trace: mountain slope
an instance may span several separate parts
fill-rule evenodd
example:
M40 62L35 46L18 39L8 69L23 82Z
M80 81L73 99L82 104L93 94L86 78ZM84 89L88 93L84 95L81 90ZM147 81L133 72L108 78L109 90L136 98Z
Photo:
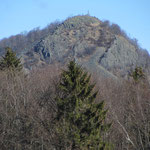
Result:
M127 75L133 69L137 66L141 66L150 74L150 58L147 52L142 50L138 46L134 41L127 37L125 33L118 26L114 24L110 25L109 22L103 22L94 17L86 15L84 16L78 16L70 18L61 23L56 25L53 29L53 32L49 32L39 40L36 41L27 47L25 51L21 54L23 59L24 66L29 69L33 67L42 66L48 64L53 64L57 62L64 64L73 59L84 67L86 67L88 70L96 72L105 76L116 78L118 75L123 77Z

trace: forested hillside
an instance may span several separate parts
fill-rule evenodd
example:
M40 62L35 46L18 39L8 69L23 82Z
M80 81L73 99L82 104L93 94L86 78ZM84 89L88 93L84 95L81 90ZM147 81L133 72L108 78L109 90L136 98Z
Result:
M140 68L135 69L132 75L132 79L128 80L120 79L118 83L110 78L104 79L105 78L92 72L91 81L87 73L80 72L80 70L74 71L71 66L67 66L51 65L51 66L31 72L28 76L23 74L22 72L13 72L10 70L0 71L0 140L0 145L3 150L13 149L34 150L73 149L96 149L102 147L106 149L123 150L125 149L134 150L140 149L149 150L150 146L150 136L149 132L150 126L149 122L150 116L149 117L150 86L145 75ZM70 72L74 73L74 77L70 78ZM83 68L82 71L87 72ZM104 129L103 124L106 125ZM62 71L63 68L66 71ZM78 78L75 81L74 78ZM80 80L80 75L82 75Z

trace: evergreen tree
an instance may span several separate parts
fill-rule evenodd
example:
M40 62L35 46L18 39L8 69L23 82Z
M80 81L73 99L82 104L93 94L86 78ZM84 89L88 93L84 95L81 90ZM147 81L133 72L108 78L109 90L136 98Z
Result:
M4 49L6 50L6 54L5 55L0 62L0 70L6 70L17 71L21 71L22 70L22 66L20 58L17 58L16 53L15 55L15 51L14 53L11 48L7 47Z
M86 72L84 72L82 68L79 66L73 61L71 61L68 66L68 70L62 72L61 76L61 80L59 86L60 95L56 97L58 110L57 114L57 118L58 122L57 131L60 138L60 140L61 144L63 140L63 146L69 147L71 149L82 149L87 150L85 149L96 150L104 150L109 149L109 144L104 140L104 136L108 129L110 128L111 124L106 124L105 121L107 110L104 109L104 101L97 103L95 101L98 92L93 92L93 88L95 87L95 84L90 84L90 80L91 76ZM63 149L62 144L59 149Z
M133 81L138 81L145 78L144 72L143 71L141 67L136 67L134 71L132 72L131 77L135 80Z

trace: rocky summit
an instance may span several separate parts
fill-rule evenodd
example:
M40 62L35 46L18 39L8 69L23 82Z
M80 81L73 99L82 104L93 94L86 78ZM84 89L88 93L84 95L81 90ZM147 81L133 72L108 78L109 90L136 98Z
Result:
M149 74L150 72L150 58L148 52L139 47L135 40L131 39L126 35L124 31L121 30L119 26L115 24L111 24L107 21L101 21L95 17L92 17L88 15L82 16L77 16L69 18L61 23L57 23L51 30L51 28L38 39L30 43L22 52L18 51L18 52L22 57L22 62L24 63L24 67L30 70L30 69L34 67L38 67L49 64L53 64L58 63L65 64L74 59L78 64L80 64L88 70L107 77L117 78L118 77L126 77L135 67L140 66ZM2 45L0 42L0 46Z

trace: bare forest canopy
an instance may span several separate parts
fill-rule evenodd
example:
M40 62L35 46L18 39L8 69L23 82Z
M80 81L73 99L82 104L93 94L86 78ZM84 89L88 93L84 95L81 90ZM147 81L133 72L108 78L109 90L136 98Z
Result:
M0 145L3 150L15 149L30 150L45 150L62 149L60 150L67 149L71 144L65 144L72 139L67 137L65 131L62 135L56 133L54 118L57 112L56 96L67 96L60 92L58 87L62 71L62 67L51 65L51 66L31 72L29 76L24 76L23 74L12 76L8 74L10 72L4 72L0 71L0 141ZM108 123L112 122L111 128L104 134L100 134L105 142L111 143L110 150L125 150L123 149L134 150L140 149L146 150L150 150L150 123L149 125L150 117L150 86L146 78L144 79L140 78L138 82L133 80L121 80L117 83L111 79L105 79L99 75L93 73L91 77L92 79L90 83L97 83L94 91L99 91L96 100L97 103L105 101L105 110L108 109L105 122ZM67 129L61 126L60 125L58 129ZM66 70L66 65L63 69Z

